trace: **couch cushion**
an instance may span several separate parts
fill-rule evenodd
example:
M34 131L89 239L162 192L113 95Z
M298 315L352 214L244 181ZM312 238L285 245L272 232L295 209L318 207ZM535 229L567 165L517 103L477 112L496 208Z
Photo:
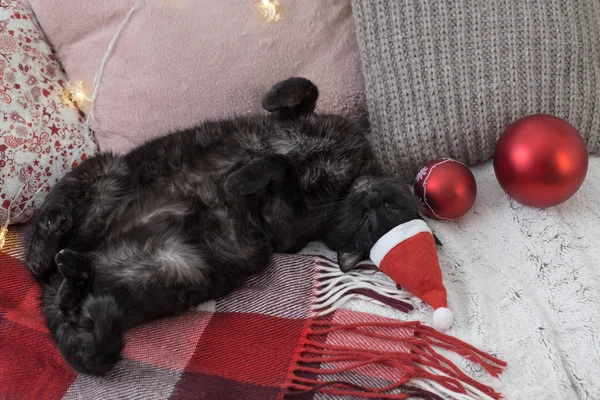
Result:
M357 45L349 0L335 0L324 3L320 0L280 0L281 21L274 23L265 23L256 7L259 1L222 0L211 2L188 0L141 1L122 32L107 63L99 91L91 125L97 136L101 149L122 152L149 139L174 130L192 126L205 119L258 112L262 95L277 81L296 75L312 79L321 89L320 110L355 115L360 114L364 108L364 91ZM56 49L70 79L90 86L102 58L116 30L135 0L107 0L92 2L73 0L30 0L44 30Z
M353 0L353 4L365 75L369 111L373 128L372 143L388 171L408 179L413 179L419 168L428 161L442 157L451 157L470 164L490 159L499 136L510 123L523 116L536 113L554 114L567 120L581 132L591 152L600 152L600 2L596 0L517 0L389 1Z

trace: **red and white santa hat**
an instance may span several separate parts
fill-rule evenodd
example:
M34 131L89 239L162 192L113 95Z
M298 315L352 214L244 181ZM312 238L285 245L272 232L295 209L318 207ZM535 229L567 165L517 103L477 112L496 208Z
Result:
M432 325L436 330L445 331L451 326L453 318L451 311L447 307L447 294L444 286L435 242L432 232L423 220L413 220L396 227L380 238L370 251L370 258L375 265L404 289L421 299L435 309L432 319Z

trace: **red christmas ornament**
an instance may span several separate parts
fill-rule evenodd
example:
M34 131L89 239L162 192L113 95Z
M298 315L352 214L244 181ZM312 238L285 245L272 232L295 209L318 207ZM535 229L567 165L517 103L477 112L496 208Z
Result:
M457 161L450 159L439 159L430 162L422 168L415 179L414 188L415 195L420 199L422 212L429 217L437 219L456 219L461 217L469 211L475 202L477 190L475 178L467 166Z
M494 168L498 181L507 194L522 204L537 207L551 207L564 202L577 192L584 180L588 170L588 153L584 142L578 131L566 121L552 115L533 115L521 119L512 124L501 136L496 148L494 158Z

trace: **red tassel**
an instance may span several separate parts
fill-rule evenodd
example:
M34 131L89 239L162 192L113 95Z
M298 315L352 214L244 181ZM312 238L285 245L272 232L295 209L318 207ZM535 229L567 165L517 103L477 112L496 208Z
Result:
M480 365L492 376L498 376L507 363L453 337L441 333L416 321L407 322L395 321L372 321L343 324L323 319L313 319L307 328L306 337L296 355L294 368L290 373L287 386L288 392L286 396L293 397L312 392L319 392L340 395L347 395L363 398L391 399L402 400L412 397L419 397L430 400L437 400L443 398L431 390L427 390L410 385L411 380L416 379L429 381L457 394L469 394L469 387L477 390L495 399L500 399L501 395L488 386L477 381L460 370L454 363L437 352L435 348L444 348L462 356ZM388 376L394 376L394 380L390 385L379 387L371 387L349 382L347 373L352 372L358 376L368 374L376 366ZM344 332L352 338L360 338L361 347L326 343L328 335ZM385 341L397 343L392 350L364 348L361 343L372 341L381 347ZM326 381L307 377L320 376L329 377ZM327 368L318 368L322 364L327 364ZM399 347L407 351L398 351ZM390 369L397 371L390 374Z
M416 336L429 337L439 340L433 343L437 346L440 346L445 343L451 346L450 349L467 358L475 356L477 360L476 362L484 367L492 376L497 377L500 372L502 372L502 368L507 366L506 362L490 355L467 343L463 342L456 338L443 334L428 326L420 325L418 331L414 332ZM499 367L492 365L494 364L498 365ZM483 359L487 359L486 363Z
M316 380L304 378L294 379L302 384L296 383L292 384L292 389L298 390L285 396L288 398L317 391L324 393L339 395L347 395L365 398L401 400L416 396L425 400L445 400L441 397L428 391L418 388L410 386L405 386L405 392L396 394L371 392L370 388L342 381L330 381L324 382Z

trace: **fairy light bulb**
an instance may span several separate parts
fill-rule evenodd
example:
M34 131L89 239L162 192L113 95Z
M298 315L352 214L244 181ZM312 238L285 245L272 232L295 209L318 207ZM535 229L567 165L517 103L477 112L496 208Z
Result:
M1 227L0 228L0 249L3 249L5 245L6 241L6 237L8 233L8 228L7 224L5 224Z
M87 101L91 100L86 94L83 83L84 82L78 81L73 83L68 83L65 89L64 98L67 103L71 103L75 105L79 108Z
M269 22L277 22L281 20L280 4L278 0L261 0L257 7L260 14L264 21Z

